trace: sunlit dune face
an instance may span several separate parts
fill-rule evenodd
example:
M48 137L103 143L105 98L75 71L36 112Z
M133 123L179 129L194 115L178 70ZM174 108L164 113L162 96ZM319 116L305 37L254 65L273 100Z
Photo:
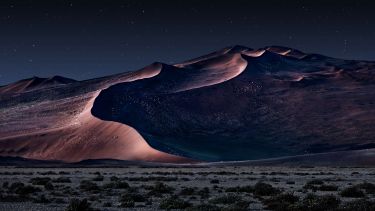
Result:
M178 89L174 92L178 92L195 89L221 83L225 81L229 80L237 76L242 73L245 69L247 65L247 61L242 58L240 53L235 54L224 55L212 60L204 62L205 63L201 65L198 63L194 65L199 65L200 73L196 75L192 75L187 81L186 77L180 84L180 88L176 88ZM190 71L187 69L183 71Z
M208 60L215 57L223 55L228 53L231 49L230 46L219 51L206 55L190 60L180 63L174 64L173 66L181 68L185 67L192 64L200 62L206 60Z
M284 51L278 52L278 54L286 56L287 55L292 51L290 50L286 50L288 51Z
M259 50L247 51L243 52L242 54L252 57L258 57L262 56L265 52L265 50L257 49Z

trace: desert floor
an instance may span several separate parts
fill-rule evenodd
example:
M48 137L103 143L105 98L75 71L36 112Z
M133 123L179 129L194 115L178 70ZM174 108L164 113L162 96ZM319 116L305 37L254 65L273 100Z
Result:
M206 210L367 210L375 210L375 168L362 168L294 167L217 166L199 167L152 167L130 166L118 168L30 168L0 167L0 210L84 210L89 207L98 210L147 210L170 209Z

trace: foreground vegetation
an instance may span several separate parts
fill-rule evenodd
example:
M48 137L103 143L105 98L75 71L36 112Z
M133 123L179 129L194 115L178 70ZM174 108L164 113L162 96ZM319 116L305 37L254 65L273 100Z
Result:
M0 196L0 210L28 210L34 208L38 210L65 210L69 211L102 210L131 210L135 209L150 210L171 210L175 209L194 210L269 210L284 211L304 210L308 211L333 210L341 211L352 210L375 210L375 170L369 169L302 167L298 168L272 167L209 167L205 168L130 167L126 168L44 169L3 168L0 172L1 181Z

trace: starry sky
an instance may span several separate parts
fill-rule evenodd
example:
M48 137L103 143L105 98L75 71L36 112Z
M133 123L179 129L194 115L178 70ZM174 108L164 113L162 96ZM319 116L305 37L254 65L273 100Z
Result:
M375 60L375 1L355 0L351 1L341 0L316 0L312 1L302 0L264 0L260 1L240 0L215 1L195 0L184 1L180 0L169 1L165 0L137 0L67 1L1 0L0 5L0 85L35 76L45 77L60 75L81 80L139 69L155 61L170 63L183 61L229 46L238 44L256 48L272 45L280 45L292 47L307 52L319 53L339 58Z

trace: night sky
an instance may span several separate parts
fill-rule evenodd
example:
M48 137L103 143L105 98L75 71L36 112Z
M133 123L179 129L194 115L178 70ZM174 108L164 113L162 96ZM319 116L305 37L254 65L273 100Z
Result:
M170 63L186 60L229 46L238 44L256 48L272 45L281 45L296 48L306 52L313 52L341 58L375 60L375 2L361 0L345 1L263 0L253 1L247 0L195 1L167 1L145 0L121 1L5 1L1 0L0 5L0 85L34 76L46 77L60 75L80 80L98 77L138 69L155 61Z

